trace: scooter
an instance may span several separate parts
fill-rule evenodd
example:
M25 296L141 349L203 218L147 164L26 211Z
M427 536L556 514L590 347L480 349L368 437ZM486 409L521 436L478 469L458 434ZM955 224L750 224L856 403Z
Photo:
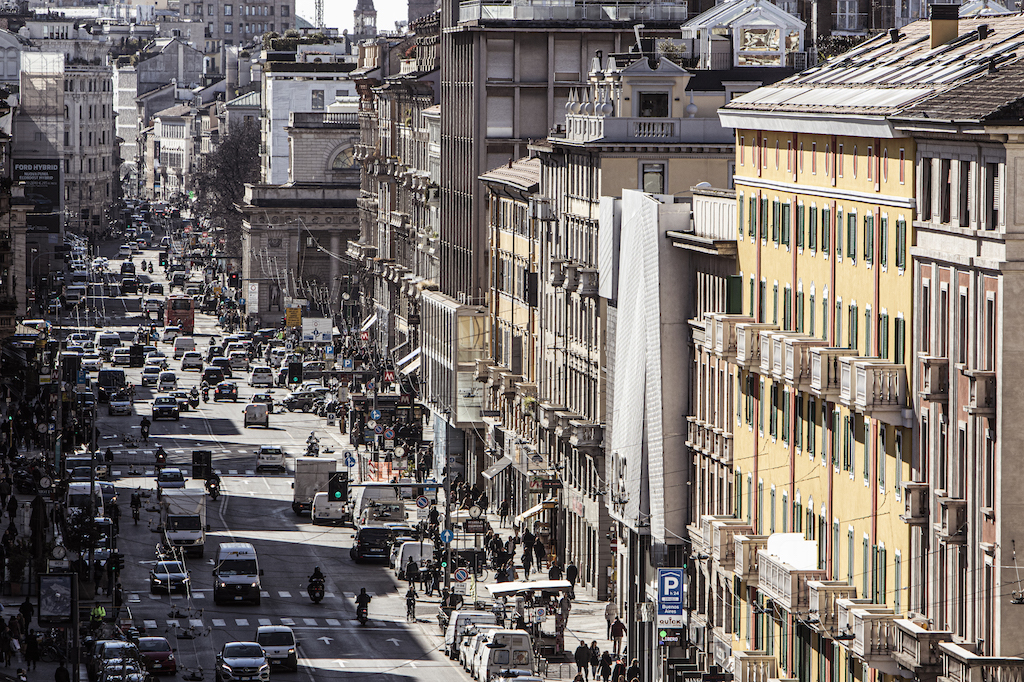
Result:
M323 580L312 580L307 587L307 593L309 597L314 604L317 604L321 602L325 595L325 584Z
M149 263L148 267L148 271L149 273L153 273L153 267L152 263Z
M312 432L307 439L307 447L306 456L318 457L320 452L320 444L319 440Z
M198 407L200 401L198 395L190 395L189 400L188 398L188 403L190 407L194 409Z
M209 398L210 390L208 387L203 389L202 394L202 399L204 403L209 402Z
M365 606L359 606L357 609L357 618L361 625L365 626L368 621L368 608Z
M208 481L206 484L207 491L210 495L212 500L215 501L217 500L220 494L220 484L215 481Z

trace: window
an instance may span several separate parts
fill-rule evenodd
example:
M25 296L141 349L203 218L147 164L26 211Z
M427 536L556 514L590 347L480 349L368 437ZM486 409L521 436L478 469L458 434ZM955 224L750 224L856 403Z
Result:
M764 493L763 480L759 479L757 487L758 503L757 522L758 534L763 534L764 528L764 500L765 498Z
M780 143L778 139L776 139L775 148L775 169L778 170L780 166Z
M869 266L873 263L874 257L874 214L868 213L864 218L864 257L865 261Z
M289 15L290 9L288 5L282 5L281 7L280 16L284 17L288 17Z
M796 217L796 246L800 249L804 249L805 237L805 208L802 203L798 203Z
M787 149L786 168L787 172L792 172L792 141L787 139Z
M986 370L995 370L995 329L996 331L994 294L989 293L986 299L984 318L984 348L983 365Z
M781 205L782 228L782 244L788 247L790 244L791 212L792 206L790 202L786 201Z
M829 209L826 207L821 209L821 253L827 257L831 248L830 242L831 234L831 221L830 223L831 214Z
M822 339L828 341L829 327L829 319L828 315L829 311L829 305L827 291L826 291L822 299Z
M872 357L872 311L870 306L866 306L864 317L865 321L865 334L864 355L868 357Z
M804 170L804 142L799 142L799 148L798 171L803 174Z
M795 312L796 318L796 331L800 333L804 333L804 294L802 290L797 292L796 299L796 308Z
M858 149L856 145L853 149L852 158L852 165L853 177L857 179L858 173Z
M817 250L817 210L815 204L812 204L808 216L808 226L807 243L808 247L812 252Z
M888 359L889 355L889 317L887 313L881 312L878 318L878 357L884 359Z
M748 304L749 310L748 314L751 318L755 316L755 281L753 276L751 275L749 285L749 299Z
M773 484L770 491L770 508L769 512L770 516L770 532L773 533L776 531L776 489Z
M879 243L878 247L879 257L879 264L883 269L887 268L888 229L888 216L883 214L880 218L879 237Z
M901 314L895 319L894 342L894 362L897 364L903 364L905 361L904 355L905 351L905 321Z
M783 292L783 307L782 311L783 323L783 329L788 331L792 329L792 311L791 313L792 296L791 287L785 286Z
M769 428L769 435L774 438L778 436L778 416L779 394L778 383L773 383L770 390L770 405Z
M739 165L744 167L745 163L745 145L744 147L745 137L740 135L739 142Z
M781 526L781 532L786 533L789 529L789 525L788 492L784 490L782 493L782 502L781 509L782 513Z
M843 213L841 207L837 207L836 214L836 228L835 241L836 255L841 261L843 254Z
M939 177L940 207L940 222L947 224L951 222L952 176L951 178L952 171L951 160L947 159L940 159L939 167L940 171Z
M844 145L840 143L837 147L837 161L836 176L840 178L844 177ZM841 2L844 0L838 0Z
M841 563L840 562L840 550L841 546L840 541L840 534L841 532L839 522L840 521L833 519L832 546L832 565L833 567L832 572L835 577L838 577ZM820 658L826 658L824 655Z
M324 100L325 90L313 90L311 93L311 108L315 111L322 111L324 108Z
M827 178L830 174L830 168L831 158L830 145L826 143L824 155L825 163L825 174Z
M855 350L858 349L858 306L853 302L849 307L849 340L848 347Z
M638 106L638 117L644 117L667 118L669 107L669 94L666 92L640 92Z
M900 148L899 153L899 182L901 185L905 184L906 178L905 170L906 160L906 154L904 148Z
M835 305L835 313L834 320L835 328L834 332L836 345L841 345L842 333L843 308L841 299L837 299Z
M847 581L850 585L854 584L853 580L854 576L854 561L855 557L854 550L854 531L851 525L848 529L848 544L847 571Z
M984 477L983 506L990 508L994 508L994 500L995 482L996 470L994 438L992 430L987 430L985 435L984 452L985 463L984 466Z
M851 261L855 264L857 255L857 219L855 211L851 211L847 217L847 254Z
M967 161L962 161L959 163L958 184L958 222L961 227L970 227L971 221L969 200L971 193L970 189L971 185L971 172L970 174L971 163Z
M224 7L224 16L232 16L232 5L230 4L225 4Z
M900 551L896 550L894 558L894 612L898 614L901 613L902 577L902 559Z
M873 180L873 146L868 146L867 150L866 159L866 174L868 180Z
M815 334L816 325L815 324L815 295L812 290L809 299L808 314L809 312L807 334L813 337Z
M872 556L869 537L865 534L862 539L862 594L866 595L871 593L868 591L873 588L872 580L871 565L876 558Z
M886 466L887 462L886 451L886 440L887 428L884 423L880 423L878 431L877 460L877 474L878 484L880 492L884 494L886 491Z
M766 280L762 279L760 283L759 291L758 310L757 314L759 323L765 323L767 306L766 293Z
M811 142L811 171L812 175L816 175L817 171L817 163L816 146L816 142Z
M949 305L948 298L948 287L944 284L940 285L938 318L938 357L948 357L948 346L947 348L949 334L948 323L948 309Z
M759 219L760 227L760 236L763 242L767 243L768 235L768 199L765 197L761 197L761 211Z
M643 191L647 193L658 194L663 194L665 186L665 169L664 164L660 163L644 163L642 166L642 173Z
M773 284L773 324L778 324L779 320L779 288L777 282Z
M227 34L231 34L232 32L232 24L229 22L224 24L224 33Z
M765 388L764 379L759 379L759 396L758 423L760 435L764 436L765 396Z
M895 430L894 445L894 488L896 499L899 500L902 492L902 488L903 442L902 433L897 429ZM927 434L927 421L922 419L922 434ZM925 444L927 443L922 443L922 451L926 452Z
M790 422L790 395L788 390L781 390L782 404L782 426L781 437L784 442L789 442Z
M757 197L751 196L749 200L748 232L748 236L753 239L756 235L757 211Z
M812 460L815 454L816 426L815 422L816 416L816 406L815 399L809 396L807 406L807 422L806 449Z
M985 204L987 207L987 217L985 229L992 230L998 229L1000 222L1001 186L1000 170L1003 164L995 163L986 163L985 191L986 195L985 200Z
M958 325L958 343L957 354L959 363L966 363L968 360L969 336L968 317L968 302L967 295L965 290L961 290L959 298Z
M213 4L208 4L208 16L213 16L215 15L215 11L214 6Z
M852 471L853 449L853 428L850 416L846 415L843 420L843 471Z
M794 399L795 403L794 416L795 414L795 423L793 429L793 443L797 448L801 448L803 444L804 415L803 410L803 395L798 393ZM796 522L796 517L793 521Z
M899 218L896 225L897 230L896 237L896 266L903 271L906 267L906 249L907 231L906 220Z
M866 418L863 421L863 477L866 486L869 482L870 478L871 456L870 445L871 447L870 428L870 420Z
M839 469L840 435L840 411L837 409L832 412L831 418L830 441L832 448L832 463L837 472ZM827 408L823 402L822 410L824 418Z
M781 232L780 228L781 218L781 206L780 201L776 199L773 202L772 206L773 210L772 217L772 238L775 243L779 245Z

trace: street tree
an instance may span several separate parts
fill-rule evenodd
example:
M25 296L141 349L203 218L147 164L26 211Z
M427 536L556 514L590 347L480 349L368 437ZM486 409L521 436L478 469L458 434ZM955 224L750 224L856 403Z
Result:
M254 120L247 120L230 131L220 142L216 150L207 156L195 177L197 214L209 217L213 225L225 227L226 235L225 251L229 254L240 254L241 214L237 209L243 198L245 184L258 182L260 175L260 128Z

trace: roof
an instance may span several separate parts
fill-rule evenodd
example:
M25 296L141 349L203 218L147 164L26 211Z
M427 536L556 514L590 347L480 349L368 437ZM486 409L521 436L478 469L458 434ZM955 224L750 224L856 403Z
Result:
M261 96L259 91L252 91L235 98L225 103L226 107L261 107Z
M933 49L930 45L931 21L918 21L903 27L894 43L890 33L880 35L817 66L767 87L763 87L734 99L720 110L724 126L750 127L750 118L773 118L780 129L786 129L783 119L793 120L794 115L835 114L859 117L868 124L869 118L916 117L981 120L993 116L1002 116L1024 93L1020 62L1024 55L1024 14L959 19L956 38ZM865 132L854 129L851 135Z
M782 26L805 27L805 23L795 16L786 12L770 2L759 0L730 0L717 5L682 24L684 38L690 37L690 30L723 27L730 27L736 24L750 23L751 20L766 20L771 23Z
M539 187L541 168L540 158L523 158L481 174L480 179L485 182L512 186L516 188L527 192L536 191Z
M192 107L188 105L176 105L158 112L153 115L154 118L163 117L163 118L172 117L183 117L192 113Z

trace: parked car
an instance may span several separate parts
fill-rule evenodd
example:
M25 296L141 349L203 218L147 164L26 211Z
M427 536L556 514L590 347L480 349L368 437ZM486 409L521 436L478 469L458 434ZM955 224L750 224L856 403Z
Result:
M319 398L317 394L311 391L296 391L285 397L282 402L285 408L291 411L297 411L308 412Z

